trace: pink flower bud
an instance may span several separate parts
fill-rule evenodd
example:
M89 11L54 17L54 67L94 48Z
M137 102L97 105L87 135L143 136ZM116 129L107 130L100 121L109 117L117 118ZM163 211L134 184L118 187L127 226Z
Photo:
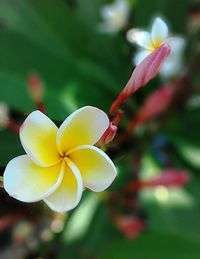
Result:
M112 141L116 134L118 127L111 122L110 121L110 125L109 126L103 135L98 142L97 145L101 147L102 146L106 144L107 144Z
M169 169L164 171L163 171L161 175L153 179L146 182L145 185L147 187L152 187L160 185L167 187L181 187L185 185L189 180L189 175L186 171L182 171L175 169Z
M127 188L129 191L137 190L148 187L154 187L159 186L161 185L169 188L170 187L181 187L185 185L189 180L189 174L188 172L171 168L173 169L167 169L162 172L161 173L160 175L155 177L152 179L144 181L135 181L129 184Z
M140 110L138 114L138 117L143 121L149 120L150 118L154 117L159 114L164 110L165 110L172 98L174 92L172 87L168 86L164 86L156 91L150 96L148 98Z
M173 90L172 86L165 86L160 88L151 95L148 97L136 116L129 125L128 127L128 131L132 130L132 129L138 125L138 124L143 123L155 117L164 111L167 107L171 101L173 97L174 93L174 88Z
M161 66L170 53L170 46L167 44L163 44L143 60L134 70L131 76L131 77L123 90L117 98L112 105L110 109L110 114L113 115L118 109L122 102L124 102L130 95L134 93L140 88L147 84L151 79L155 77L157 73L158 73Z
M97 143L96 145L100 147L106 144L107 144L113 140L116 134L118 129L118 125L121 120L123 116L123 112L119 110L116 116L115 117L112 122L110 120L109 126L103 135Z

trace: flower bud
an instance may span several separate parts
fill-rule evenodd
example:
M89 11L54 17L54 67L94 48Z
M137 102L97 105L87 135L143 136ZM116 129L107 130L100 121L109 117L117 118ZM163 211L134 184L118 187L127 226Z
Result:
M130 95L134 93L140 88L147 84L151 79L155 77L157 73L158 73L161 66L170 53L170 46L167 44L163 44L152 53L143 60L134 70L131 76L131 77L123 90L117 98L112 105L110 109L110 114L113 115L118 109L122 102L124 102Z
M161 175L151 180L147 181L145 185L149 187L152 187L160 185L167 187L181 187L185 185L189 180L189 176L188 172L179 170L177 169L168 169L164 171L163 171Z
M170 187L181 187L185 185L189 180L189 174L188 172L172 168L171 169L167 169L162 172L161 173L161 174L149 180L140 181L136 181L132 182L128 185L127 190L131 191L136 190L137 190L148 187L164 186L169 188Z
M112 141L116 134L118 127L111 122L110 122L109 126L103 135L98 142L97 145L101 147L102 146L106 144L107 144Z
M160 88L147 98L144 104L143 104L135 118L132 120L128 127L128 131L132 130L134 128L139 124L143 123L155 117L164 111L167 107L171 101L173 97L174 93L174 88L173 90L172 86L165 86Z

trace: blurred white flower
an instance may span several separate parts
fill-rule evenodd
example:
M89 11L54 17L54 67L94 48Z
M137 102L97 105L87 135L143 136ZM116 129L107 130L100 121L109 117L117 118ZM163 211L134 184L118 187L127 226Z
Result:
M4 102L0 102L0 128L4 128L8 125L7 124L9 117L9 111L8 107Z
M181 70L183 65L183 52L185 45L185 40L182 38L178 38L178 37L176 38L172 38L173 43L169 43L171 47L171 52L169 56L164 63L161 68L160 73L164 78L168 78L172 76L176 76Z
M101 15L104 21L103 25L102 23L101 26L101 30L105 32L112 33L114 33L122 29L126 26L130 10L127 0L117 0L113 3L108 5L104 5L101 9Z
M150 54L162 45L167 43L171 47L171 52L169 56L165 61L160 71L162 77L170 77L176 75L180 72L182 65L182 55L183 49L185 45L185 40L180 37L170 37L169 34L167 25L160 17L156 17L153 22L151 32L143 31L136 29L132 29L127 32L127 40L131 43L137 44L140 48L134 58L134 64L138 65L144 59Z

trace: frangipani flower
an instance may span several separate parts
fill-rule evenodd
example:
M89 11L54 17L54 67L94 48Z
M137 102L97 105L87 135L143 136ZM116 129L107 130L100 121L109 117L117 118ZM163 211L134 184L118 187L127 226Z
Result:
M106 5L101 8L101 15L104 20L104 23L101 27L103 31L107 32L114 33L122 29L126 26L129 14L130 8L128 4L127 0L117 0L112 4Z
M20 140L27 154L15 158L8 163L4 175L4 188L10 195L19 200L25 202L34 202L42 200L53 210L59 212L64 212L72 209L77 206L81 198L84 187L88 188L96 192L102 191L111 185L116 176L116 170L114 164L105 153L93 145L99 140L109 125L109 120L106 114L102 111L94 107L86 106L72 113L62 124L59 129L47 116L38 111L34 111L27 117L20 130Z
M143 31L136 29L132 29L127 32L127 37L128 41L132 43L136 43L140 48L134 59L134 63L137 65L149 55L163 44L168 43L171 49L171 55L167 58L160 71L163 76L170 76L175 74L180 71L181 63L181 56L184 45L185 42L183 38L177 37L169 37L168 28L166 24L161 18L158 17L154 19L152 27L151 32Z

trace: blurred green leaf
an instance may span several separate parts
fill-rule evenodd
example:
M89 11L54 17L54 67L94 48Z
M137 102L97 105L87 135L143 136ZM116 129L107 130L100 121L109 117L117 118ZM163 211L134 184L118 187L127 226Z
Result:
M82 259L90 258L94 256L97 256L101 253L99 252L104 250L112 240L118 240L120 235L114 224L106 206L102 203L100 203L93 213L93 217L84 236L81 239L74 242L67 243L67 241L63 242L62 246L62 250L59 254L58 258L63 259L67 257L69 259L77 258ZM63 240L66 240L65 236ZM76 248L79 247L79 249ZM81 219L81 214L80 217Z
M109 249L104 252L102 256L99 258L103 259L113 258L118 259L124 258L129 259L135 258L142 259L150 258L148 259L167 259L171 258L176 259L199 259L200 248L199 241L194 240L188 237L179 236L162 233L143 233L138 239L134 240L129 240L119 241L111 245Z
M15 134L11 132L7 131L0 131L0 136L1 150L0 161L0 165L6 165L8 161L17 156L24 154L24 152L19 140L19 137Z
M153 0L149 1L137 1L134 11L135 16L134 19L134 27L149 27L153 18L158 15L160 15L164 17L169 25L171 29L171 32L175 34L180 33L184 33L186 29L186 22L188 7L189 0L161 0L163 1L157 0ZM177 12L178 14L178 20L177 17Z
M184 116L181 116L181 114L174 114L176 115L170 117L170 119L164 129L166 134L169 139L173 144L175 146L178 153L182 158L184 160L188 162L193 168L198 169L200 168L199 156L200 150L199 129L196 125L200 125L199 112L198 110L190 111L186 110L182 112L184 112Z
M177 141L179 140L175 141L177 149L181 156L193 166L198 169L200 169L200 146L196 144L196 145L192 143L185 141Z
M129 73L126 65L127 61L128 48L124 40L119 36L112 37L98 32L98 28L99 20L97 15L99 11L97 1L92 2L79 1L75 9L70 9L68 5L63 0L39 1L28 0L6 1L4 0L0 2L0 17L4 25L0 32L1 37L0 48L1 61L0 64L0 73L6 74L8 78L18 78L18 84L5 81L3 85L4 90L0 100L7 101L7 96L17 87L22 94L24 99L27 98L26 87L26 77L32 71L36 71L41 76L48 88L55 88L54 94L60 96L61 92L69 82L75 82L76 87L74 99L77 106L89 104L98 106L107 110L119 90L125 83ZM20 98L16 98L14 103L21 109L22 103ZM24 110L28 108L25 104ZM88 6L91 8L84 8Z

